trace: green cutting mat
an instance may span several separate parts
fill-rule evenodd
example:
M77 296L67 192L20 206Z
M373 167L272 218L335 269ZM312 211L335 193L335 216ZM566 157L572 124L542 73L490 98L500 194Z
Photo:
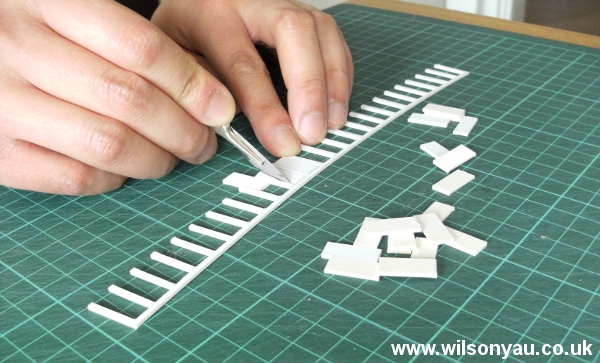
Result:
M163 180L130 182L123 188L107 195L79 198L45 195L0 188L0 356L4 362L76 362L90 360L107 362L308 362L501 361L500 357L393 357L390 343L492 343L551 344L592 343L593 357L556 357L551 361L595 361L600 354L600 158L600 51L480 28L347 5L331 8L353 51L357 72L351 110L437 62L468 71L472 74L433 97L430 101L463 108L481 120L466 142L479 156L463 167L477 179L450 197L432 192L431 185L444 176L418 148L423 142L437 141L450 148L466 141L447 130L408 124L404 115L324 171L238 243L136 331L86 311L87 304L95 300L134 314L140 311L111 299L106 289L111 284L129 287L131 267L150 268L150 251L181 253L168 243L172 235L199 241L186 227L235 192L220 183L229 173L251 171L235 150L222 146L223 152L202 168L183 165ZM438 259L440 277L436 280L393 278L375 282L324 275L320 252L327 241L351 242L364 216L397 217L420 213L436 200L457 206L446 224L487 240L488 248L475 258L443 246ZM552 357L509 357L508 362L546 361ZM178 278L170 270L158 268L163 277Z

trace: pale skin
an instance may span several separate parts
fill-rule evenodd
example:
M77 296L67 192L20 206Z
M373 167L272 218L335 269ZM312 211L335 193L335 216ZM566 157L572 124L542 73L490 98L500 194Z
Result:
M159 178L170 172L180 160L198 165L210 159L217 150L216 136L208 127L230 123L236 112L236 104L248 117L261 143L275 156L287 156L299 153L301 143L312 145L321 142L328 128L341 128L345 122L353 78L352 59L342 35L331 17L309 6L290 0L164 0L150 22L112 0L13 0L0 2L0 185L39 192L73 195L98 194L119 188L127 178ZM288 93L288 111L281 105L262 60L254 45L260 43L271 47L277 52Z

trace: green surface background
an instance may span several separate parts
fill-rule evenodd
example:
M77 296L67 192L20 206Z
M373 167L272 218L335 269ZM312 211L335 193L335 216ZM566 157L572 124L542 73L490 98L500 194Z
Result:
M600 140L600 51L469 26L343 4L328 11L335 16L354 54L356 78L351 111L437 62L468 71L472 74L433 97L430 101L465 109L480 120L469 139L453 136L451 130L408 124L405 114L325 170L225 254L136 331L86 311L88 302L98 302L135 316L142 311L109 296L106 288L113 283L156 298L161 290L139 285L127 273L133 267L151 270L166 278L181 277L170 269L153 264L148 255L155 250L195 263L194 257L169 245L169 238L177 236L216 247L216 243L191 234L186 227L236 192L220 183L230 173L252 171L236 151L223 144L221 153L203 167L182 166L162 180L128 182L124 188L106 195L81 198L45 195L0 188L0 359L9 362L76 362L89 360L111 362L308 362L501 361L500 357L393 357L391 343L492 343L551 344L592 343L593 357L553 357L555 362L594 362L600 354L600 163L598 159ZM488 247L476 258L443 246L438 255L438 280L390 278L375 282L324 275L320 252L327 241L352 242L364 217L397 217L421 213L435 200L456 206L446 224L489 241ZM464 142L479 155L462 168L476 176L475 180L450 197L431 191L431 185L445 176L419 148L420 144L436 140L450 149ZM550 357L510 357L507 362L548 361Z

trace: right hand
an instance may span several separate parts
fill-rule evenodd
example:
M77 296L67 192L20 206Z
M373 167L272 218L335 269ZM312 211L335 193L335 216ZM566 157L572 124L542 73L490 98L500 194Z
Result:
M207 161L216 151L216 136L206 127L228 124L235 114L235 103L228 90L159 29L140 16L111 0L12 0L0 2L0 185L49 193L80 195L101 193L118 188L128 177L141 178L161 177L173 169L180 159L196 164Z

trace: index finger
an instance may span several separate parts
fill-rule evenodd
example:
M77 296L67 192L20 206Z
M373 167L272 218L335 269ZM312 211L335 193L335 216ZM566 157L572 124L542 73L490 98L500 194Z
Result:
M231 121L235 114L235 103L230 93L218 80L196 63L193 57L187 54L158 28L142 17L113 1L91 1L69 0L54 2L38 0L37 4L43 21L57 33L108 60L118 66L142 76L165 92L193 117L206 125L215 126L225 124Z

